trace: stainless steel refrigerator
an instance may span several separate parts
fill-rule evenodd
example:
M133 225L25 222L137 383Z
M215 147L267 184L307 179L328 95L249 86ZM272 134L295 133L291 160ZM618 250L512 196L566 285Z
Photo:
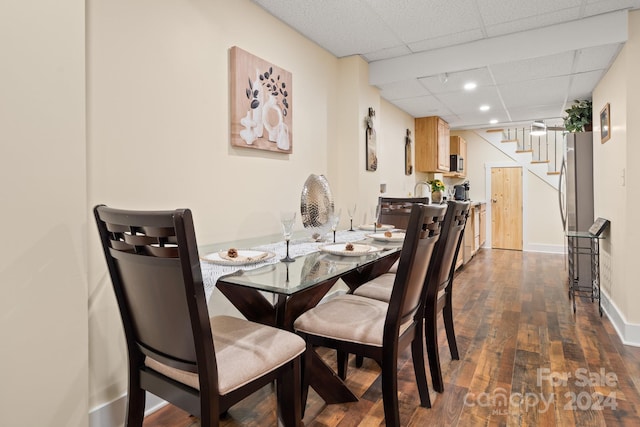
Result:
M567 133L565 137L565 153L561 167L559 191L560 208L564 231L588 231L594 220L593 167L593 132L579 132L577 133ZM579 279L579 286L589 286L591 279L590 269L591 265L590 254L579 254L574 262L576 266L574 279Z

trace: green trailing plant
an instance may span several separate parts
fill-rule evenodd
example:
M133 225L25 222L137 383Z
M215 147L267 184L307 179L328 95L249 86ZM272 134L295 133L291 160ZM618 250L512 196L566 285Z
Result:
M582 132L586 130L591 130L592 122L592 102L589 100L574 100L574 104L569 108L564 111L568 114L564 119L564 127L569 132Z

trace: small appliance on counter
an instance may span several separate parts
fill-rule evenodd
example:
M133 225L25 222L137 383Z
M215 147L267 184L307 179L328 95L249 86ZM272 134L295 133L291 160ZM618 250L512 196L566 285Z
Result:
M456 200L460 200L465 201L470 199L469 194L469 183L470 182L466 181L462 184L456 185L454 185L454 199Z

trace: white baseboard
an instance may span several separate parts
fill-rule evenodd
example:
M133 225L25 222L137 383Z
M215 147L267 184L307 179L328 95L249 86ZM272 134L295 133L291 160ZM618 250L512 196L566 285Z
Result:
M553 253L562 254L566 253L565 246L563 245L552 245L540 244L530 243L525 245L524 251L531 252L536 252Z
M89 414L89 427L123 427L126 415L127 394L111 402L102 405L91 410ZM165 406L167 402L160 398L148 392L146 394L145 417Z
M628 323L625 319L623 314L620 311L615 304L603 290L601 290L601 302L603 310L614 327L623 344L636 347L640 347L640 325Z

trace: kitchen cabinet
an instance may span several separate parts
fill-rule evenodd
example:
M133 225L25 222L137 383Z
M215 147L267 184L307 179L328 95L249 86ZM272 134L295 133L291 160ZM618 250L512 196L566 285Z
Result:
M470 207L469 216L465 228L463 240L463 264L469 262L475 253L475 231L474 233L475 225L475 214L476 206L473 202Z
M459 136L450 136L450 155L458 155L459 158L462 159L463 170L454 172L452 170L444 175L450 177L462 178L466 178L466 172L468 163L467 158L467 144L465 139Z
M481 247L485 244L486 240L486 203L482 202L484 203L480 203L479 227L479 247Z
M486 238L485 232L486 222L486 203L482 202L472 202L464 234L462 251L463 263L467 263L477 252L485 242Z
M448 172L450 161L450 131L448 123L441 118L436 116L415 118L415 166L417 171L424 172Z
M474 255L480 247L480 230L481 226L480 221L480 205L477 205L473 211L474 215L473 228L474 242L473 251Z

